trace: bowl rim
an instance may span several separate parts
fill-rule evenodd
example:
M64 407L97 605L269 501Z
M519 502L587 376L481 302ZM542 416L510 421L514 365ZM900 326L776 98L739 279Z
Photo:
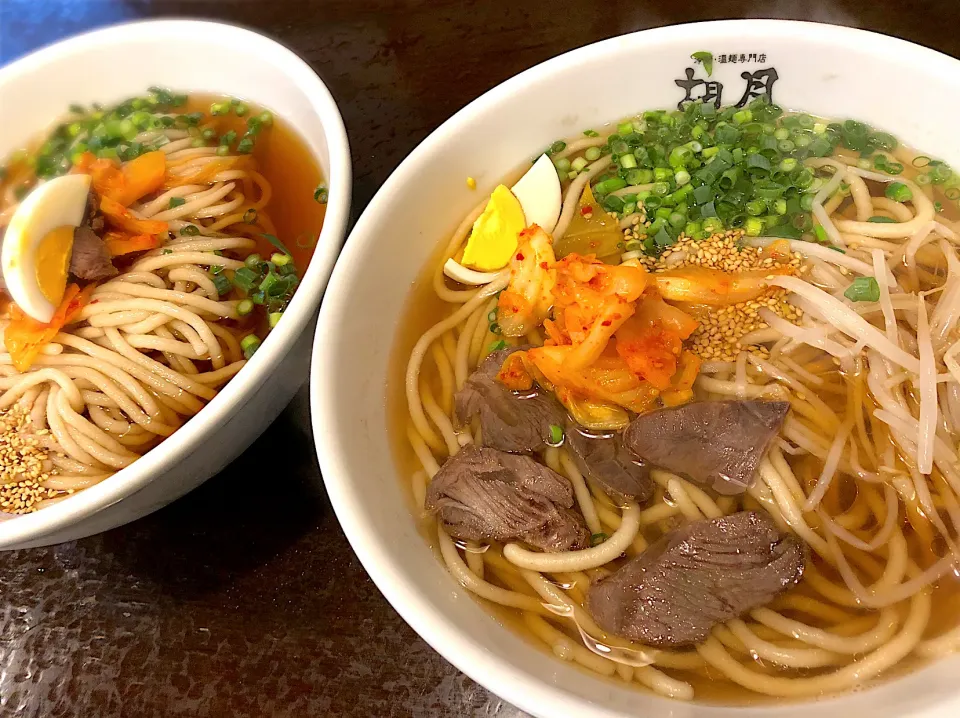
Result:
M364 258L380 240L374 231L388 197L412 181L434 145L444 143L473 121L474 115L515 93L524 91L532 81L564 73L565 69L612 52L626 43L695 41L699 32L712 31L767 33L775 37L824 41L867 43L930 63L929 72L957 73L960 61L943 53L900 38L857 28L805 21L760 19L735 19L678 24L636 31L588 44L547 59L501 82L460 109L421 141L394 170L363 211L347 239L329 283L329 289L321 307L312 354L310 391L312 426L319 464L330 501L350 544L372 580L391 605L422 639L463 673L518 708L536 716L579 715L601 718L623 718L624 714L573 694L558 683L549 684L526 674L516 674L461 632L455 621L436 609L424 590L404 569L388 560L388 545L378 527L364 515L364 496L354 489L347 466L346 453L330 426L336 426L338 413L331 387L338 381L335 372L340 318L357 307L350 304L351 286ZM767 707L729 706L693 702L697 708L713 710L728 715L724 710L764 712ZM671 707L688 705L647 693L672 715ZM819 705L847 700L856 693L848 692L818 700ZM915 715L938 718L942 702ZM812 701L789 703L791 707L810 705ZM949 705L960 705L960 693ZM451 589L458 586L451 577ZM904 679L899 677L883 685Z
M0 68L0 92L13 79L29 74L51 62L61 62L72 57L82 57L87 51L139 36L149 40L187 34L208 38L215 35L225 43L245 47L245 51L269 56L302 91L321 122L329 155L329 165L324 173L329 192L325 218L309 265L282 321L248 363L211 400L179 430L131 464L105 480L43 510L0 521L0 547L13 547L68 527L137 492L178 463L181 457L200 449L207 436L245 403L286 355L306 329L315 314L342 243L348 221L352 191L352 169L348 138L337 103L323 81L303 59L279 42L247 28L220 22L186 19L161 19L126 22L98 28L44 46ZM109 93L109 80L103 83Z

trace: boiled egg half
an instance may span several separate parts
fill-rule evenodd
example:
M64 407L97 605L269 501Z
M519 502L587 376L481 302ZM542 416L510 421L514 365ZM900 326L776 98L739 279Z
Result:
M0 261L7 292L24 313L38 321L46 323L51 320L65 293L73 247L74 230L83 221L91 180L90 175L72 174L55 178L37 186L19 205L10 221L4 236Z
M549 234L553 232L559 219L562 202L561 185L557 171L550 157L543 153L511 190L520 203L524 213L527 226L535 224Z
M523 229L535 223L548 233L553 233L560 215L562 201L561 186L557 171L551 159L544 153L511 189L501 184L494 190L483 213L475 222L463 254L462 265L470 269L488 272L500 269L508 264L518 245L518 236Z

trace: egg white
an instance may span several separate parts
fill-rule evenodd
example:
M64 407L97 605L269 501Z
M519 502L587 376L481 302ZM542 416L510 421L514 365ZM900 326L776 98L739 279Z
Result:
M527 227L535 223L548 233L553 233L560 216L562 201L561 185L557 171L550 157L544 153L512 188L513 193L519 201L524 212Z
M7 292L15 303L29 316L41 322L50 322L57 308L41 291L37 276L37 253L41 242L51 231L64 226L77 227L83 221L91 180L90 175L72 174L55 178L41 184L31 191L16 209L4 236L0 261Z

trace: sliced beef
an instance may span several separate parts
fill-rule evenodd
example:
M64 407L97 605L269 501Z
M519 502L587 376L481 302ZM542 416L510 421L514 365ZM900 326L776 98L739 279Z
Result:
M644 504L654 494L654 481L650 478L648 465L624 445L622 432L589 430L568 418L565 434L565 442L581 472L588 476L617 500L633 500Z
M710 486L720 494L734 495L745 492L753 482L755 471L770 442L782 426L789 407L788 402L730 400L696 402L643 414L632 421L624 432L624 442L628 448L651 464L681 475L695 482Z
M464 424L479 413L483 445L509 452L522 453L542 449L550 440L550 425L563 426L567 413L552 394L535 387L528 392L520 393L512 391L496 378L505 359L520 348L510 348L491 353L468 379L455 396L456 418Z
M437 513L443 526L452 537L468 540L522 540L545 551L560 551L585 548L589 543L589 533L581 516L573 510L574 496L569 481L529 457L515 455L489 448L471 447L464 449L446 461L429 485L426 498L426 509Z
M82 225L75 230L72 254L69 269L71 274L83 280L95 281L115 276L119 273L112 263L111 258L104 243L88 225Z
M612 575L593 584L588 591L587 607L600 627L614 634L652 646L665 647L686 646L704 641L713 627L769 602L800 579L803 571L803 555L800 543L795 536L781 533L770 517L764 513L748 511L714 519L693 522L667 535Z
M97 195L92 190L88 194L84 218L81 224L88 226L97 234L101 233L104 228L104 221L102 213L100 213Z

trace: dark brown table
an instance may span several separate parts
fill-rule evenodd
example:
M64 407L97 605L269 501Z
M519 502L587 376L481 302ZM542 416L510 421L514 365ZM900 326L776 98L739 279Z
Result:
M524 715L458 672L416 636L384 600L353 555L325 496L310 435L306 395L303 391L278 420L236 463L187 497L145 519L103 535L55 547L0 555L0 717L76 716L85 718L160 717L468 716L508 718ZM857 26L900 36L960 57L959 0L684 0L580 0L573 2L520 0L391 2L387 0L193 0L0 0L0 61L4 63L45 44L94 27L134 18L179 15L226 19L274 36L303 56L324 79L339 102L353 148L355 217L402 158L425 136L462 105L513 74L563 51L614 35L655 26L715 18L789 17ZM273 485L263 493L264 477Z

